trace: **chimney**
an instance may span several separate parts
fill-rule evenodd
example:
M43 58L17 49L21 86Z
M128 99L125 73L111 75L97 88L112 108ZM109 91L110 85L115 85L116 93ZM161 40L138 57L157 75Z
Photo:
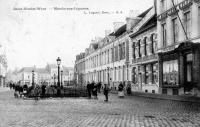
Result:
M114 28L114 32L118 31L116 30L118 29L123 25L125 24L122 22L113 22Z
M127 25L126 30L129 32L133 27L137 25L137 23L142 19L140 17L136 17L139 15L139 11L137 10L130 10L129 15L130 16L126 18L126 23Z

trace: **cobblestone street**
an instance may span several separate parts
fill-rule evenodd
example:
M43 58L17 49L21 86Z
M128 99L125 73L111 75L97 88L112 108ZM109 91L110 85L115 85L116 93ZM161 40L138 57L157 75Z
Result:
M162 100L146 98L132 96L121 99L114 94L109 96L110 101L108 103L104 102L104 96L100 95L98 100L89 99L81 98L69 98L45 99L37 101L31 100L15 99L13 96L13 91L4 91L0 93L0 127L62 127L169 127L200 127L200 104L196 103L182 102L166 100Z

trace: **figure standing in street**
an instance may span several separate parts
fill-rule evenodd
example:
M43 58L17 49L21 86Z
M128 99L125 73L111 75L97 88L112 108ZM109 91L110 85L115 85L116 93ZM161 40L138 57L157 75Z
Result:
M100 94L101 90L101 86L102 86L101 82L98 82L97 89L98 87L98 91Z
M121 81L118 87L118 97L123 98L124 96L124 86L122 82Z
M87 86L88 98L91 98L91 85L89 81L87 82Z
M42 97L45 97L46 85L44 83L42 86Z
M98 99L97 96L97 90L98 84L96 84L94 83L93 89L93 93L94 99Z
M108 95L109 89L107 84L104 84L104 93L106 100L103 101L109 102L108 101Z

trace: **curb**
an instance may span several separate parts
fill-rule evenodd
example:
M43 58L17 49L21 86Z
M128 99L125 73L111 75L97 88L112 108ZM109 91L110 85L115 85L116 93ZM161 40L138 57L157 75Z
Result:
M196 103L200 103L200 97L193 96L187 95L172 95L156 94L146 93L136 92L132 92L131 95L124 94L127 96L132 97L130 96L135 96L149 98L155 99L166 100L178 101L183 102L189 102ZM117 94L117 91L112 91L109 93L116 94Z

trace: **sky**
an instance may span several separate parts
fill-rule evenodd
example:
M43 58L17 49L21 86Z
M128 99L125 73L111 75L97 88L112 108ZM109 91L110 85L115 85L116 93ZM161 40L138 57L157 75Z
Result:
M138 12L140 13L144 11L153 5L153 0L0 0L0 52L6 54L7 59L8 63L8 69L12 70L16 68L35 66L38 67L44 67L48 63L56 64L56 60L59 55L62 61L62 65L67 66L73 67L75 62L75 56L81 52L84 52L85 48L89 48L90 41L96 37L105 37L105 30L109 30L113 31L113 22L125 22L125 18L129 16L129 13L132 9L136 16ZM60 8L60 10L54 9L56 8ZM75 8L79 8L79 10L73 9ZM106 12L108 13L102 13L102 11Z

